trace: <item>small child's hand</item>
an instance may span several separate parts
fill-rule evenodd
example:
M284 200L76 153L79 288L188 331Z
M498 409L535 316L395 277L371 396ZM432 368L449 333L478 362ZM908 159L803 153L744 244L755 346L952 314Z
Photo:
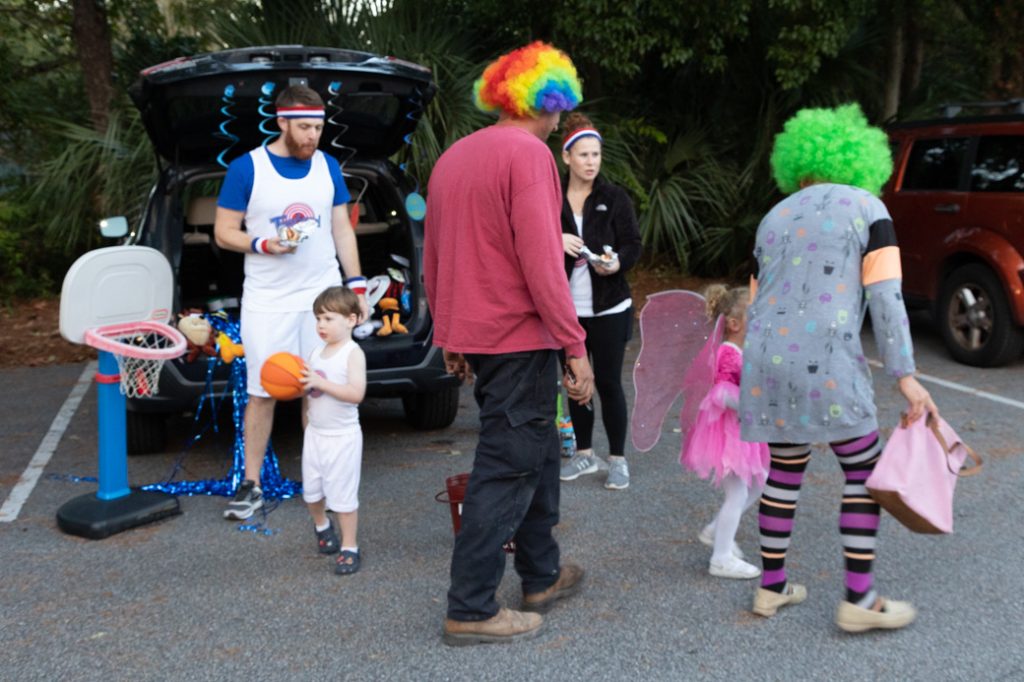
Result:
M323 384L326 383L326 379L319 373L311 371L309 367L305 366L302 371L302 375L299 379L300 383L304 386L307 391L316 390L323 390Z

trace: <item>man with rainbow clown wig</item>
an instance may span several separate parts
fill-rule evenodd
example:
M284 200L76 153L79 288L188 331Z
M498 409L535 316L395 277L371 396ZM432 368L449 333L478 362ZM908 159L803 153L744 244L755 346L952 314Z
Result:
M349 220L347 206L350 198L338 161L317 149L324 128L325 107L319 93L303 85L293 85L282 91L275 101L280 137L231 161L218 198L214 229L217 246L245 254L240 330L246 356L248 401L244 421L245 451L245 477L223 517L233 521L247 519L263 506L260 478L265 452L272 429L275 401L261 387L259 373L264 361L275 352L288 351L306 359L320 343L311 304L325 288L343 283L338 260L347 276L345 283L358 294L363 318L366 314L365 288L354 231Z
M500 57L488 66L473 88L477 107L498 113L498 122L458 141L441 156L433 170L428 190L424 253L425 287L435 323L433 343L443 349L448 372L476 381L474 394L479 407L481 429L451 562L451 582L442 640L450 646L513 641L538 635L544 622L541 614L580 589L584 572L577 564L563 563L551 529L558 523L560 450L554 419L560 350L567 358L563 381L572 400L587 404L593 391L593 375L563 269L560 218L562 195L554 159L544 140L557 128L561 112L575 108L582 96L574 65L564 53L539 41ZM504 544L515 541L515 568L523 583L520 610L501 608L494 597L505 567Z

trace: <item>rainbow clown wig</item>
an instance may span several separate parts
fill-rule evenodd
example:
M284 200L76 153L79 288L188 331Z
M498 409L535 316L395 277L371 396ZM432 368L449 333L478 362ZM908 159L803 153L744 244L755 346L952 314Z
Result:
M858 104L849 104L832 109L808 108L799 111L785 123L783 131L776 136L770 162L774 178L780 190L788 194L797 191L803 181L826 182L856 186L877 196L892 173L893 163L886 135L881 129L869 125Z
M537 41L499 57L486 68L481 78L474 83L474 99L477 107L485 111L503 111L518 118L529 117L535 118L543 114L573 110L582 100L581 88L574 65L567 55L550 45Z

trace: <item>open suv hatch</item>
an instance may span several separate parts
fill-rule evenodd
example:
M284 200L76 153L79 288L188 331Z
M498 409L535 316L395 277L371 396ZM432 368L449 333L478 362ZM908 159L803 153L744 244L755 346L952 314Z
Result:
M458 406L458 381L445 373L441 351L432 346L432 323L421 281L422 222L409 216L404 202L416 183L388 158L403 146L436 89L429 69L407 62L343 49L273 46L232 50L178 59L143 70L130 92L158 156L160 171L140 224L126 236L125 243L155 247L169 259L175 276L174 309L226 310L236 315L242 292L242 255L217 248L212 233L217 198L227 162L270 139L277 130L272 104L275 94L291 84L305 84L319 92L327 104L327 119L319 148L338 159L353 198L351 205L363 273L367 278L398 270L406 279L406 307L401 317L409 333L370 337L360 342L368 361L368 395L401 397L407 418L416 428L442 428L454 421ZM180 359L164 364L156 397L128 401L128 451L138 453L163 449L166 439L166 414L193 408L206 387L207 362L202 354L195 362ZM228 369L219 365L213 379L213 394L224 395L227 387Z

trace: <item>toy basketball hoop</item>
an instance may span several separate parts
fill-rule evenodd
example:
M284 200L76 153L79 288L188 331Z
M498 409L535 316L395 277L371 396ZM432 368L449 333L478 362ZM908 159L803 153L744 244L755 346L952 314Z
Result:
M179 331L168 325L150 321L139 321L109 325L87 330L84 334L85 343L97 349L111 353L117 361L121 393L129 398L149 397L158 393L158 382L160 371L165 361L181 356L186 351L187 341Z
M167 324L173 299L173 275L169 261L160 251L139 245L100 248L82 255L70 268L63 281L60 309L60 334L71 343L88 344L98 350L97 392L98 414L98 491L68 500L57 512L58 527L69 533L96 539L181 512L175 496L129 487L127 469L126 398L144 398L157 394L159 374L165 361L183 355L187 342L181 333Z

